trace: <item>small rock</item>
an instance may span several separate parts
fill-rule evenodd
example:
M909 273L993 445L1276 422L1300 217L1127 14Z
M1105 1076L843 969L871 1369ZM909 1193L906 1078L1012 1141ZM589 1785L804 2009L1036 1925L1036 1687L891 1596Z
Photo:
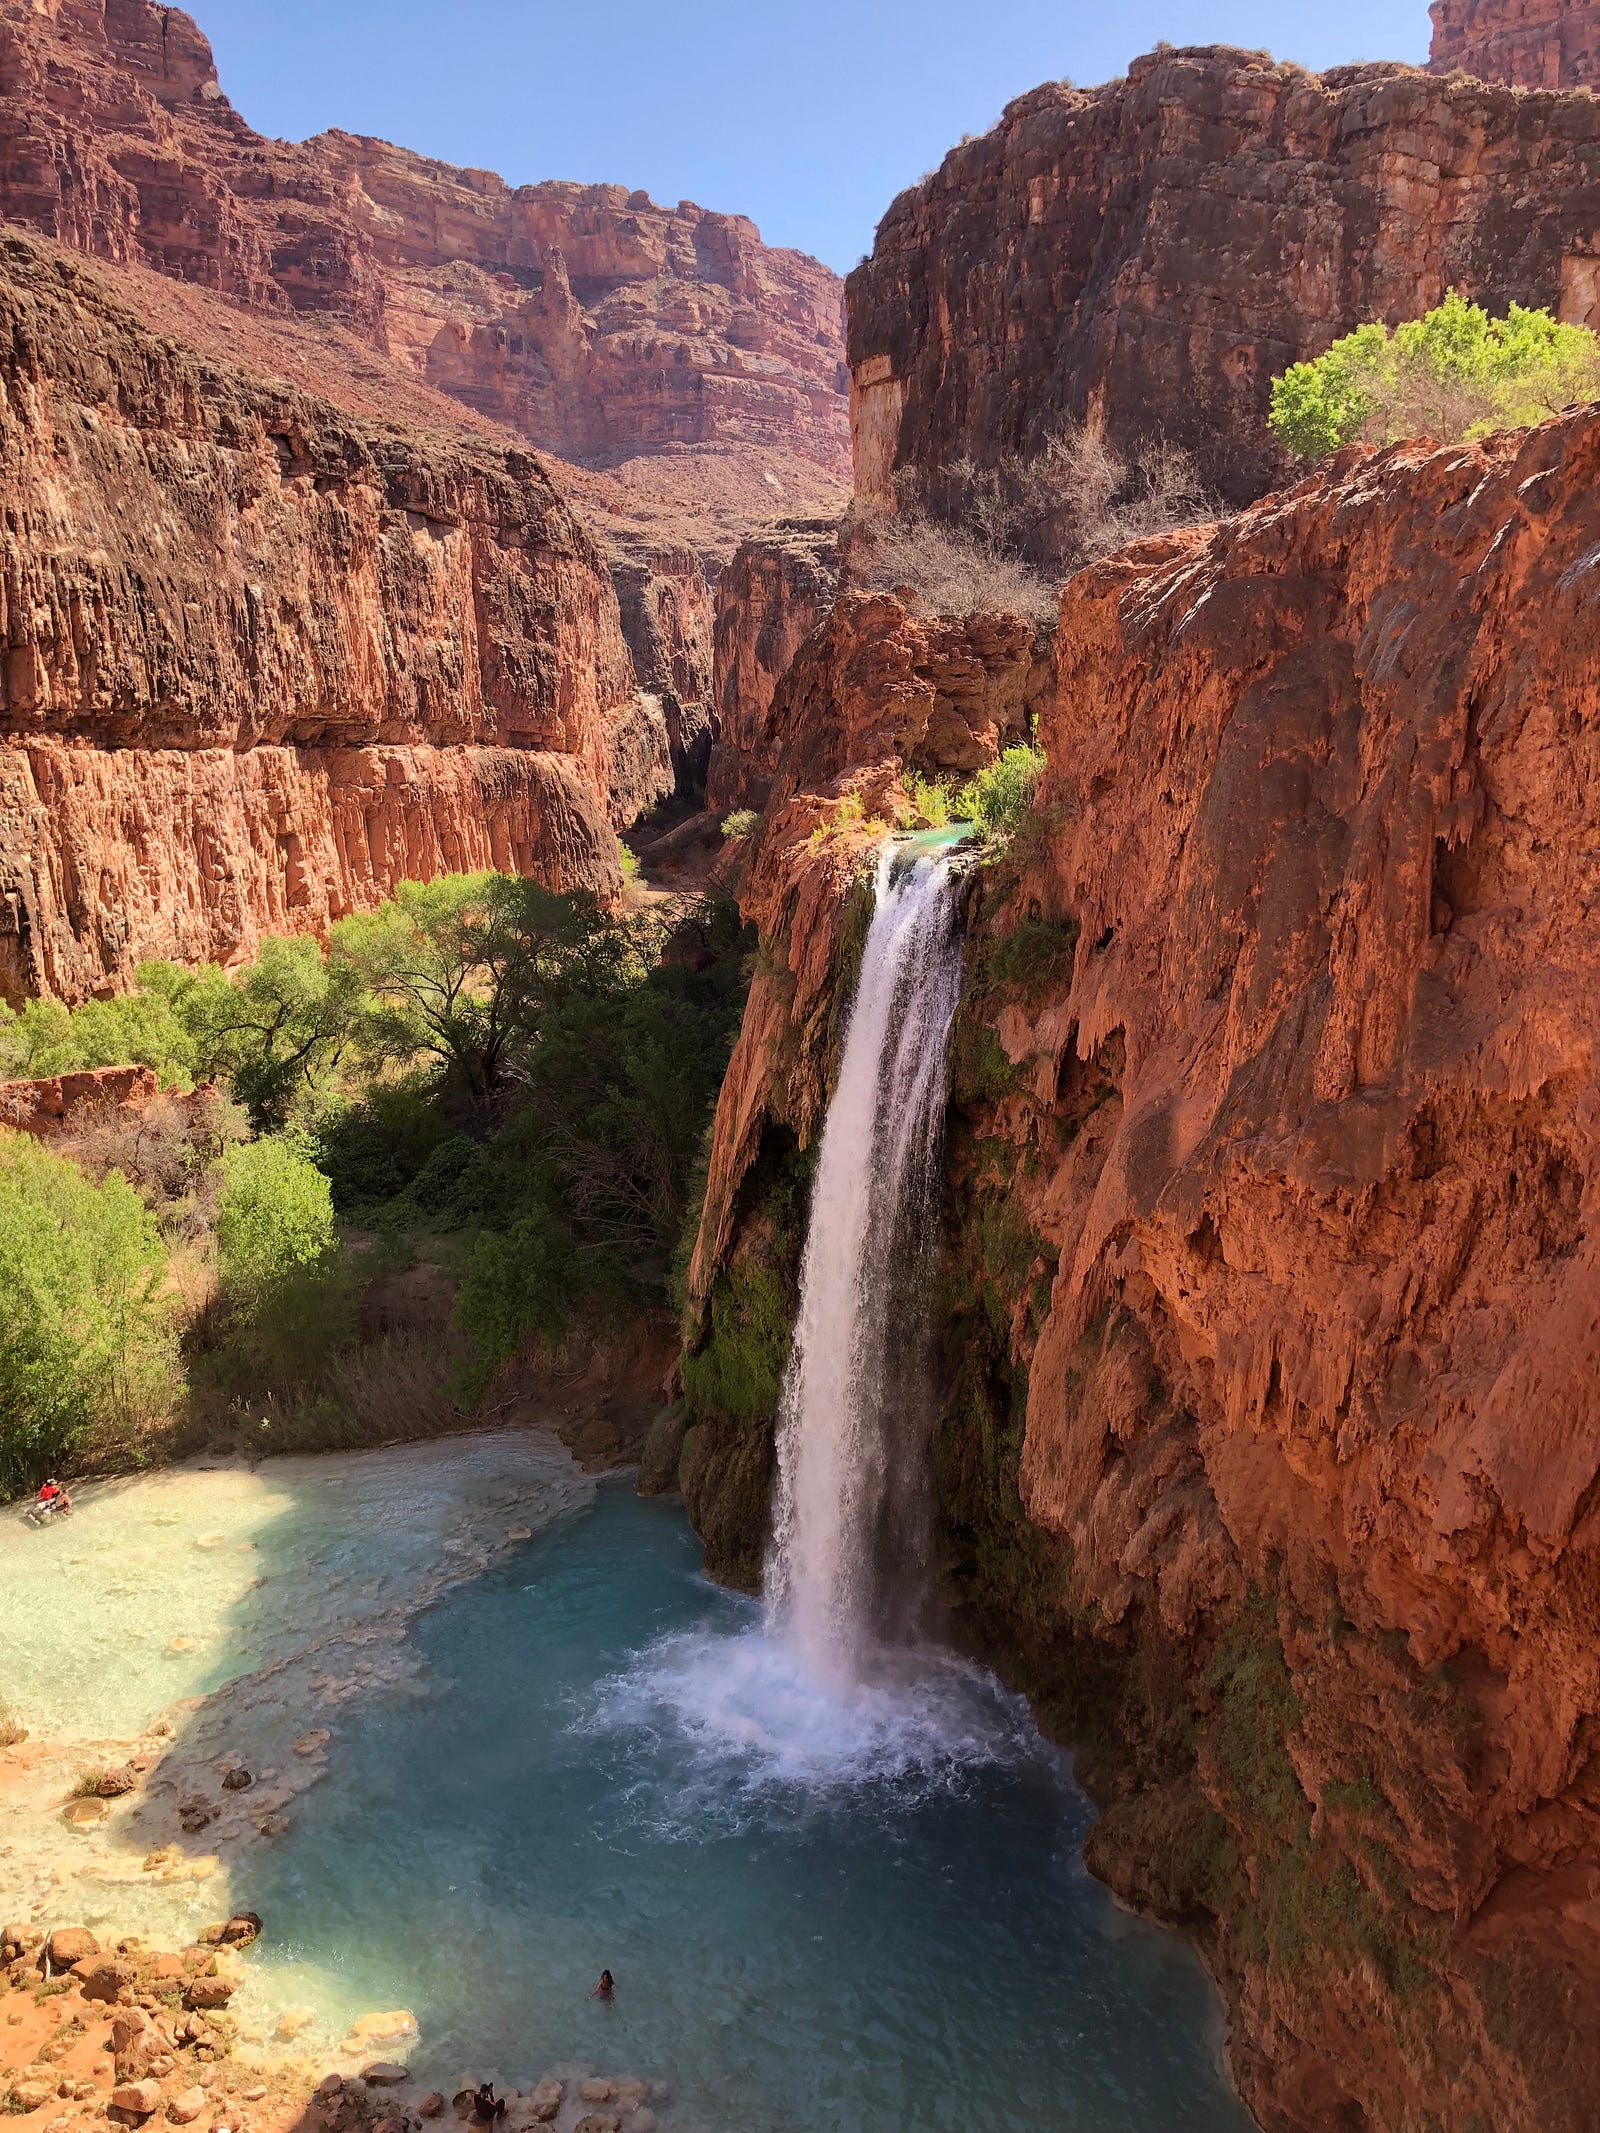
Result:
M376 2121L371 2133L407 2133L407 2119L403 2116L388 2116Z
M361 2077L368 2087L395 2086L407 2082L411 2077L407 2067L397 2062L375 2061L363 2067Z
M517 1543L529 1540L532 1536L531 1529L525 1526L517 1526L507 1529L506 1538L509 1543Z
M111 1799L133 1792L137 1783L137 1774L130 1764L104 1768L99 1775L98 1793L102 1799Z
M343 2077L337 2072L329 2072L319 2081L316 2092L317 2096L325 2101L329 2101L339 2096L344 2088Z
M316 2021L314 2009L303 2006L295 2006L282 2011L275 2025L274 2034L277 2041L290 2042Z
M13 2080L7 2093L8 2101L19 2112L27 2113L43 2108L49 2101L53 2092L51 2082L41 2078L19 2077Z
M62 1811L61 1819L68 1828L80 1833L98 1826L106 1817L109 1811L107 1803L98 1797L86 1797L72 1800Z
M425 2095L416 2106L418 2114L423 2119L436 2119L443 2115L446 2105L446 2099L441 2092L433 2091Z
M181 2125L191 2123L201 2115L205 2109L207 2101L206 2091L197 2084L183 2090L168 2101L166 2116L171 2123Z
M234 1982L221 1976L200 1976L192 1979L186 1988L183 1997L183 2005L190 2010L214 2010L227 2006L236 1989Z
M152 2078L121 2083L113 2090L110 2101L114 2108L142 2118L150 2115L160 2106L161 2094L160 2083Z
M195 1639L184 1635L174 1637L166 1648L168 1654L173 1655L187 1654L195 1649Z
M227 1791L241 1791L250 1788L254 1782L252 1774L241 1766L234 1766L226 1771L221 1778L222 1788Z
M146 1854L142 1862L142 1872L155 1872L178 1863L181 1857L180 1849L174 1844L168 1844Z
M388 2042L414 2038L419 2031L415 2016L409 2010L399 2009L386 2012L375 2012L362 2016L352 2023L348 2039L355 2044Z
M265 2098L269 2092L266 2084L258 2084L244 2091L242 2099L246 2102L256 2102Z
M214 1533L198 1537L193 1545L200 1551L211 1552L227 1546L226 1535Z
M73 1965L70 1975L79 1980L84 1999L114 2003L123 1997L134 1981L135 1973L132 1964L97 1958L86 1958Z
M54 1974L68 1970L75 1963L100 1954L100 1945L95 1935L84 1928L59 1928L50 1934L45 1950L50 1969Z
M621 2133L622 2121L620 2114L613 2112L587 2114L578 2121L573 2133Z
M329 1728L314 1728L304 1733L293 1741L292 1748L294 1753L301 1756L310 1756L321 1752L328 1744L332 1737Z
M186 1975L181 1957L172 1953L161 1953L152 1958L148 1965L148 1975L157 1982L173 1982Z
M214 1812L208 1808L192 1808L183 1812L180 1817L180 1826L185 1834L197 1834L208 1826L214 1819Z
M286 1834L291 1826L289 1818L280 1813L271 1813L261 1817L256 1826L263 1836L274 1837Z
M612 2080L601 2077L592 2077L583 2081L580 2090L580 2099L587 2103L608 2103L614 2100L616 2093L616 2085Z
M565 2083L552 2077L547 2077L539 2082L532 2091L529 2100L529 2114L537 2121L549 2123L557 2117L565 2092Z

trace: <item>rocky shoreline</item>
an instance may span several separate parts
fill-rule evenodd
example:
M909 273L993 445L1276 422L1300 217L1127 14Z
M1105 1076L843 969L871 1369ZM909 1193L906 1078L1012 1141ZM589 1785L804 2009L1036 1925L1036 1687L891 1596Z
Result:
M371 2056L378 2049L399 2050L418 2033L415 2017L403 2009L361 2016L335 2051L315 2057L292 2049L299 2026L294 2010L280 2016L273 2041L249 2029L229 2006L245 1979L240 1956L260 1935L260 1918L246 1912L205 1927L191 1946L156 1951L137 1936L123 1936L108 1945L83 1926L0 1926L0 2109L49 2133L71 2133L108 2123L129 2128L194 2125L215 2133L415 2133L433 2121L469 2118L480 2069L465 2072L452 2101L438 2089L423 2091L401 2059ZM654 2133L667 2092L659 2082L561 2066L524 2090L503 2090L506 2129L548 2126L556 2133Z

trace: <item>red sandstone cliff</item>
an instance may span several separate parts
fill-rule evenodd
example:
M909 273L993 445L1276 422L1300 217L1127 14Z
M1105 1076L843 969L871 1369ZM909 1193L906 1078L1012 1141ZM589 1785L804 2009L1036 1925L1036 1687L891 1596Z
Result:
M991 133L953 149L937 172L894 202L880 226L874 251L847 283L857 493L886 499L894 472L1034 453L1061 421L1101 413L1114 443L1128 448L1156 430L1192 449L1214 491L1234 502L1257 496L1283 473L1264 424L1271 377L1363 320L1411 318L1457 286L1501 309L1512 298L1600 324L1600 104L1587 97L1540 98L1396 66L1350 66L1319 77L1253 54L1190 49L1138 59L1125 80L1087 91L1047 84L1014 102Z
M742 544L717 583L711 699L718 735L711 748L706 790L708 806L719 812L765 805L780 748L772 720L775 692L807 636L829 611L838 582L837 527L830 521L787 521Z
M553 183L512 188L490 172L457 168L339 131L296 145L258 136L226 101L205 38L187 14L139 0L0 0L0 212L100 260L118 293L150 324L210 353L306 383L352 413L527 439L586 468L567 479L611 561L641 688L663 695L676 768L692 788L709 747L712 582L742 537L776 514L842 509L849 470L839 280L803 254L765 247L749 221L683 203L669 210L624 187Z
M1431 65L1442 72L1459 68L1481 79L1534 89L1569 89L1579 85L1600 86L1600 7L1595 0L1433 0L1430 10L1434 25Z
M187 14L140 0L6 0L0 6L0 206L60 242L115 262L144 263L262 310L334 313L443 391L561 455L603 463L641 449L728 442L777 446L838 470L846 454L838 278L802 254L765 248L748 220L683 204L671 211L624 187L553 183L512 188L490 172L458 169L373 140L334 131L298 145L256 135L226 101L205 38Z
M1125 1896L1197 1934L1230 1998L1234 2069L1269 2129L1588 2133L1600 2023L1600 1351L1595 792L1600 776L1600 418L1589 413L1472 448L1360 454L1226 525L1144 543L1069 583L1038 727L1049 767L1032 822L970 889L968 989L954 1044L949 1271L940 1281L951 1385L936 1458L946 1587L997 1655L1085 1749L1081 1767L1106 1806L1089 1857ZM771 1249L773 1130L814 1131L852 926L849 845L808 835L818 800L772 815L747 898L769 946L720 1107L693 1293L736 1308L740 1265ZM792 710L855 677L872 703L905 624L862 604L808 641ZM866 705L853 721L864 791L885 792L885 728ZM735 1438L689 1492L697 1517L716 1530L719 1476L753 1464Z
M52 249L15 235L0 241L0 456L7 502L0 569L0 989L77 996L124 980L141 956L243 956L263 930L321 926L411 876L494 863L607 892L620 880L608 817L626 820L669 782L664 728L636 698L609 577L591 542L530 453L355 424L309 396L203 360L143 330L86 271Z

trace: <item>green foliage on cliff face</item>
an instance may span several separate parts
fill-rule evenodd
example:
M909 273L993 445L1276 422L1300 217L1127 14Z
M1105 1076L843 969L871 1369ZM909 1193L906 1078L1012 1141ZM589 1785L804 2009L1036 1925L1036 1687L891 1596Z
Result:
M1513 304L1502 320L1453 293L1425 316L1391 330L1376 322L1361 326L1313 361L1294 365L1273 383L1269 427L1288 452L1306 462L1316 461L1348 443L1364 440L1382 444L1417 435L1455 443L1501 428L1536 424L1570 405L1600 398L1600 338L1583 328L1557 321L1549 312Z
M114 1173L96 1186L74 1163L25 1137L0 1139L0 1497L33 1487L90 1435L126 1431L163 1408L176 1376L173 1308L165 1291L166 1255L149 1212L126 1180Z
M791 1299L780 1281L771 1273L754 1265L732 1268L719 1277L709 1304L709 1338L698 1352L685 1358L682 1367L684 1392L691 1414L698 1419L719 1417L750 1426L771 1421L778 1411L791 1336Z

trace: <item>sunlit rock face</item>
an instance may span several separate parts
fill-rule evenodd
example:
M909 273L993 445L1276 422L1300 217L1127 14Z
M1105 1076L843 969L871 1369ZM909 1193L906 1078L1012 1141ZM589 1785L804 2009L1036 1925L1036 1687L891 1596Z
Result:
M252 310L329 316L441 392L562 455L603 464L632 451L714 444L778 447L840 473L848 454L838 277L804 254L764 246L750 221L683 202L669 209L624 186L553 182L513 188L490 171L457 168L377 140L333 130L301 144L257 135L226 99L206 39L189 15L145 0L5 0L0 7L0 206L8 217L99 258L144 266L221 293Z
M8 474L0 736L0 991L77 997L125 982L143 957L245 957L264 931L314 930L389 893L399 880L493 865L609 895L621 884L613 830L672 781L664 723L642 718L609 574L591 540L530 452L355 423L308 394L206 361L145 330L80 266L53 248L15 234L0 243L0 435Z
M1353 65L1319 76L1257 54L1209 48L1158 52L1133 62L1126 78L1089 90L1049 83L1014 101L992 131L953 149L936 172L895 200L847 287L856 493L887 502L896 476L1033 454L1063 422L1098 416L1124 451L1159 433L1191 449L1214 491L1232 503L1253 499L1290 472L1265 428L1271 379L1365 320L1413 318L1457 288L1501 310L1513 299L1584 323L1600 322L1595 193L1600 177L1600 103L1582 95L1545 99L1396 65Z
M1433 0L1430 10L1434 25L1430 65L1441 71L1460 69L1481 79L1531 89L1562 90L1582 85L1600 86L1600 7L1591 0Z

